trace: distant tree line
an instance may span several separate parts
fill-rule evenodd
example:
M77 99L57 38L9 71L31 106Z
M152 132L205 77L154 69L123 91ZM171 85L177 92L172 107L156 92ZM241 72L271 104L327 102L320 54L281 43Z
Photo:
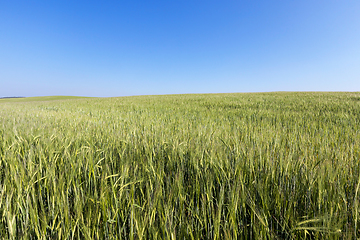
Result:
M14 96L10 97L0 97L0 99L4 99L13 98L24 98L26 97L18 96Z

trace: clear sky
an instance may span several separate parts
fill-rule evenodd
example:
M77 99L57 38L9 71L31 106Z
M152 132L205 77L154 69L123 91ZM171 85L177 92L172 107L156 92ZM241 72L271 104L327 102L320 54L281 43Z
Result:
M97 96L101 97L150 94L243 92L284 91L360 91L360 0L247 0L168 0L146 1L135 0L119 1L84 1L76 0L22 1L0 1L0 96L34 96L59 95Z

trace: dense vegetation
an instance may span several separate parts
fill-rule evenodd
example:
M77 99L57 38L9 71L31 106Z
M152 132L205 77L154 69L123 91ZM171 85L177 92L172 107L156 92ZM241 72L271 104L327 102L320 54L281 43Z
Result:
M360 192L360 93L254 93L248 94L226 94L147 96L114 98L91 98L50 101L23 101L18 102L0 101L0 238L49 239L295 239L355 239L360 237Z

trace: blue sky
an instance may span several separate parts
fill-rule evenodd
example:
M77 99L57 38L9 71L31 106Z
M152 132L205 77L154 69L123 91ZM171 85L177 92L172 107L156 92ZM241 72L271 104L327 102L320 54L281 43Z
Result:
M59 95L97 96L101 97L152 94L197 93L282 91L360 91L360 1L310 0L223 1L217 0L105 1L35 1L13 1L0 1L0 96L34 96Z

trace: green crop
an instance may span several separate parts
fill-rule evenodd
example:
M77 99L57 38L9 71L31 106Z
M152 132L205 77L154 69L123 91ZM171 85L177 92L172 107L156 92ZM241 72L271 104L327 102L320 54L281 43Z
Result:
M30 101L0 101L0 238L4 239L355 239L360 237L360 93L249 93L245 94L224 94L141 96L136 97L60 99L56 101L44 101L40 98Z

